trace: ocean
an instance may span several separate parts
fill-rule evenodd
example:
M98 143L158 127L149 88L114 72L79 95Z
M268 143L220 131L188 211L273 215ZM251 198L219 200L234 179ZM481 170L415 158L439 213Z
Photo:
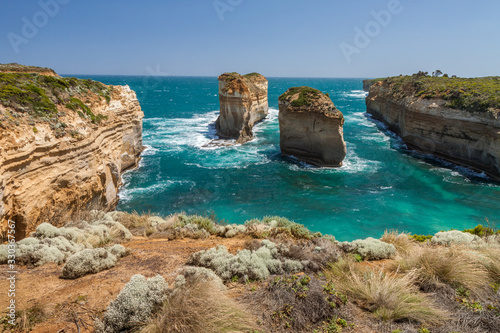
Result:
M365 100L366 93L362 91L362 79L290 78L269 78L269 116L254 128L255 139L243 145L214 148L204 147L215 135L213 124L219 113L217 77L86 76L76 75L81 78L91 78L107 84L128 85L136 92L145 115L144 121L143 138L146 147L138 168L124 174L118 210L156 213L164 216L178 212L205 215L215 214L218 219L233 223L243 223L247 220L272 215L283 216L306 226L311 230L333 235L341 241L370 237L380 237L385 230L396 230L419 234L431 234L441 230L471 228L480 223L494 225L500 221L499 200L500 186L483 175L407 149L403 142L382 124L374 120L366 113ZM344 136L347 146L347 155L342 168L315 168L291 159L281 158L279 145L278 96L290 87L303 85L314 87L328 94L345 117Z

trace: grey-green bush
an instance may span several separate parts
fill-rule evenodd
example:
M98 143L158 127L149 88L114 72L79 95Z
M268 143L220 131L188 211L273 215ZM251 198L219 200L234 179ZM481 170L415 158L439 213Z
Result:
M62 270L61 278L68 279L75 279L88 274L94 274L112 267L117 263L117 257L107 250L102 248L97 248L95 249L86 249L75 254L68 258Z
M159 306L165 301L167 293L168 285L164 278L158 275L147 280L143 275L134 275L124 287L115 300L110 303L102 319L96 321L96 332L101 333L115 333L129 330L138 324L146 321L152 314L155 308Z
M285 272L295 272L303 269L303 265L297 261L287 261L286 266L282 261L278 259L279 253L276 244L268 240L263 240L260 248L254 251L244 249L240 251L235 255L230 254L225 246L219 246L215 248L194 253L190 258L188 264L210 268L224 280L228 280L236 276L245 280L258 280L267 278L271 274L281 274Z
M454 244L458 245L461 244L465 245L470 244L482 242L482 240L477 236L469 233L465 233L457 230L450 230L452 231L439 232L434 235L430 241L434 244L444 245L448 246Z
M347 242L340 244L347 252L351 252L356 253L362 256L366 260L375 260L388 259L393 257L396 253L396 249L393 244L386 243L377 239L370 237L368 238L354 241L349 243Z
M118 258L118 259L124 257L128 252L126 248L122 245L120 244L116 244L109 248L109 252Z

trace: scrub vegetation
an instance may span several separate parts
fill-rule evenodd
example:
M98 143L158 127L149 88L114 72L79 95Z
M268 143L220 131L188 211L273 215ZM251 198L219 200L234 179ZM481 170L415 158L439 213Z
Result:
M62 279L79 279L86 275L113 273L114 266L121 265L120 259L131 252L122 244L134 239L174 242L187 245L194 239L204 238L208 248L194 251L185 256L181 268L166 276L146 277L137 272L104 311L93 315L96 332L251 332L357 332L367 328L379 332L500 332L500 237L495 228L479 226L463 231L453 230L420 237L388 230L380 239L370 238L339 243L334 237L311 232L301 225L284 218L273 216L249 221L243 225L228 224L213 216L175 214L165 217L148 214L92 211L59 229L47 223L40 225L31 236L19 242L18 255L28 267L37 267L50 263L59 265ZM236 249L218 245L222 240L242 244ZM8 246L0 246L0 258L4 264L7 260ZM42 319L33 318L31 326L51 316L44 312ZM134 259L134 251L125 261L130 262ZM18 329L7 325L6 331Z

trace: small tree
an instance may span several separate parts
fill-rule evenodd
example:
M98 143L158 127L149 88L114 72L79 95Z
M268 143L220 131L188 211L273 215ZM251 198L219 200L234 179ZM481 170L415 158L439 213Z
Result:
M443 74L441 70L437 69L439 70L437 70L434 72L432 74L433 77L439 77Z

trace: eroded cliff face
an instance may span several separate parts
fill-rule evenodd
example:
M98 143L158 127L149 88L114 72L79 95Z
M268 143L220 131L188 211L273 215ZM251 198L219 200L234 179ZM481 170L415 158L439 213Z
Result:
M16 232L19 239L35 229L37 225L43 222L58 224L63 222L78 210L90 204L95 204L109 209L114 207L118 200L118 189L122 182L121 177L124 170L137 165L142 149L142 122L143 114L135 93L127 86L106 86L110 92L106 99L91 92L83 90L70 96L84 101L90 113L84 115L85 107L77 112L71 104L57 104L57 113L56 120L47 121L42 118L34 118L21 113L14 108L0 105L0 224L4 227L9 219L16 222ZM74 85L64 91L75 90ZM58 94L59 99L66 98Z
M365 79L367 80L363 80L363 89L365 92L369 92L372 85L375 83L373 79Z
M279 98L279 111L280 145L282 154L286 156L293 156L303 161L317 166L332 167L340 167L346 155L346 146L343 137L343 129L344 119L343 115L334 105L330 98L319 91L308 87L296 87L290 89Z
M256 73L248 74L243 76L236 73L226 73L219 76L219 90L220 114L216 122L217 135L223 139L236 139L236 143L245 143L253 138L253 134L252 129L254 125L266 117L268 113L268 80L263 76Z
M442 99L427 99L415 97L410 93L406 96L394 97L391 85L384 81L379 81L371 87L370 92L366 99L367 111L375 117L388 125L390 129L398 134L410 148L439 157L457 164L463 165L485 173L498 180L500 179L500 120L498 116L500 110L488 112L473 112L455 109L446 106L446 101Z

